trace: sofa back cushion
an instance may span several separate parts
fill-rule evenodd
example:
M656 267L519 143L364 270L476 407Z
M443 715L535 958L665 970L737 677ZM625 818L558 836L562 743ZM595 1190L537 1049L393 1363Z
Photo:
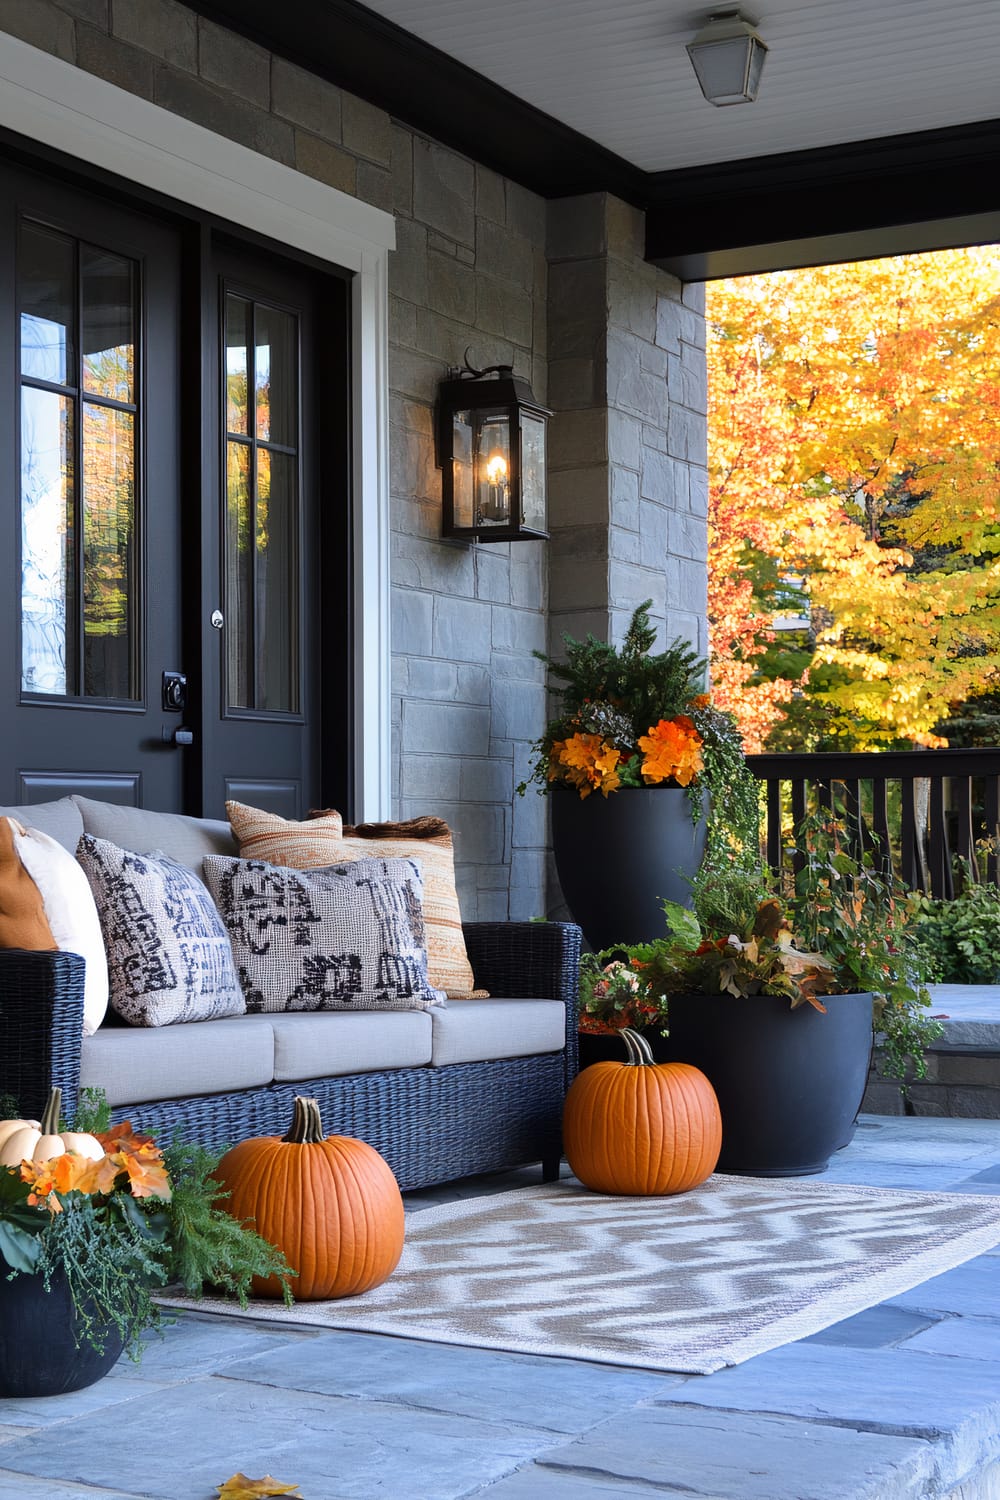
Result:
M82 815L73 798L68 796L43 803L0 807L0 816L10 816L22 825L39 829L54 839L71 854L75 854L79 839L84 830Z
M208 855L231 854L238 852L228 822L153 811L75 796L73 800L82 818L83 832L136 853L160 853L192 870L200 877L202 860Z
M183 864L164 856L133 852L87 834L81 838L77 856L89 881L98 910L108 959L111 1007L131 1025L157 1026L243 1014L245 1007L225 928L202 881Z
M420 871L415 861L373 859L303 872L260 862L208 857L204 863L205 877L227 927L248 1011L423 1009L443 1003L445 997L428 983Z

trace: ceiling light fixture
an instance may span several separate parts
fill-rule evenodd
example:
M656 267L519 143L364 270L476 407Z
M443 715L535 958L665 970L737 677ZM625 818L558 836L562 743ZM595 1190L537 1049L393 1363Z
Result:
M751 21L736 7L728 7L709 14L703 28L686 47L704 97L713 105L723 106L755 101L757 97L762 72L768 48Z

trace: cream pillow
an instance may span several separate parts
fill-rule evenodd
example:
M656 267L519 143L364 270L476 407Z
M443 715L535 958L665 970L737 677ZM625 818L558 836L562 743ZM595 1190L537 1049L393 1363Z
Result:
M96 906L86 875L71 854L56 840L40 830L11 820L14 831L14 846L22 864L34 881L41 895L46 917L58 949L82 955L85 963L83 1035L92 1035L102 1023L108 1008L109 986L107 959Z

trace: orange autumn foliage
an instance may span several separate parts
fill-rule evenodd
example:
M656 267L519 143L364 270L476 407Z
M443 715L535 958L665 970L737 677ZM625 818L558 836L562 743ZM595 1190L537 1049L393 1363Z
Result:
M759 748L793 694L814 695L850 725L856 748L896 743L941 744L939 727L965 698L1000 684L1000 250L990 246L711 283L708 288L710 416L710 619L714 697L737 715L748 749ZM762 558L776 578L797 582L808 623L811 667L772 677L758 669L775 642L782 612L760 585Z
M643 779L647 784L655 784L672 779L685 788L704 767L701 752L702 740L690 718L683 714L672 720L661 720L649 729L647 734L639 737L638 744L644 755L641 768Z

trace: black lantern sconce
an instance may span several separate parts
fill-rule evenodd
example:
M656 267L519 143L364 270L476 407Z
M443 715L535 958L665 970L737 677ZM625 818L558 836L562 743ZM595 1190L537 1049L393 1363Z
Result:
M499 365L476 371L467 361L465 367L453 368L438 389L438 463L443 471L443 536L469 541L494 542L546 538L546 423L550 412L536 402L528 382L515 376L511 366Z

